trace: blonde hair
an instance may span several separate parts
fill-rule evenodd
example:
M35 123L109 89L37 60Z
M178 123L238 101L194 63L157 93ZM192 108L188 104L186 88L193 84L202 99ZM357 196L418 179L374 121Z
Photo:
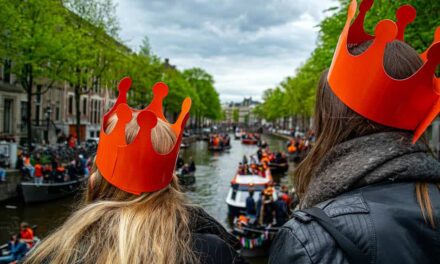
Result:
M152 263L197 263L198 260L193 251L190 227L190 219L185 198L179 188L178 182L175 176L168 187L156 192L142 194L138 196L125 192L111 185L101 175L95 165L85 195L84 203L79 210L73 213L61 227L49 236L30 254L24 263L55 263L59 264L78 263L108 263L129 264ZM168 124L159 119L157 125L152 131L152 143L157 152L162 153L169 152L176 143L176 136ZM131 121L126 125L126 143L131 143L137 135L139 128L136 121L137 113L135 113ZM117 118L114 114L106 125L105 132L109 133L114 127L117 122Z

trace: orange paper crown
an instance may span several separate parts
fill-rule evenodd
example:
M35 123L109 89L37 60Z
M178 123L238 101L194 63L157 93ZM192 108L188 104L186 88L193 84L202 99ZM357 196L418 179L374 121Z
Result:
M416 11L411 5L405 5L399 8L396 14L397 22L386 20L380 21L376 27L374 36L370 35L364 31L364 21L366 14L373 4L374 0L365 0L361 3L359 13L355 21L351 24L355 16L357 8L357 0L352 0L348 10L348 14L345 26L340 36L329 72L328 79L329 84L336 96L351 109L364 117L380 124L395 128L414 131L414 143L419 138L440 112L440 79L435 77L436 68L440 61L440 26L436 31L433 44L420 56L425 63L418 71L408 78L404 79L395 79L388 75L384 68L383 63L385 48L388 43L395 40L404 40L404 33L406 26L416 18ZM358 45L372 39L372 45L363 53L359 55L353 55L348 51L349 47Z
M156 152L152 145L151 138L152 129L156 126L158 118L168 123L162 111L162 102L168 93L168 88L166 84L162 83L156 83L153 88L154 97L150 105L142 110L131 109L127 104L127 93L130 88L132 82L130 78L123 78L118 85L119 95L116 102L112 108L105 114L101 128L100 137L96 159L97 167L104 178L113 185L122 190L130 193L138 195L145 192L153 192L165 188L171 181L173 175L182 137L184 127L189 116L189 112L191 105L191 99L187 98L183 101L181 112L176 122L170 125L177 138L177 142L170 152L166 154L160 154ZM132 118L134 112L138 112L137 121L140 128L136 137L130 145L126 143L125 127ZM118 118L117 124L111 132L107 135L104 128L107 123L110 116L115 113Z

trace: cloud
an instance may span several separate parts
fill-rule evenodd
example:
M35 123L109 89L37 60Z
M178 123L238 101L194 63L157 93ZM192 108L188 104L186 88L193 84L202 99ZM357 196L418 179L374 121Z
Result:
M202 67L214 76L217 88L223 101L233 100L240 101L245 95L260 99L263 91L276 85L288 75L293 75L295 68L305 61L315 46L317 31L316 25L324 18L323 10L338 4L332 0L187 0L115 0L118 4L117 12L121 25L120 36L127 45L137 50L144 36L148 36L153 52L163 58L167 58L180 69L192 67Z

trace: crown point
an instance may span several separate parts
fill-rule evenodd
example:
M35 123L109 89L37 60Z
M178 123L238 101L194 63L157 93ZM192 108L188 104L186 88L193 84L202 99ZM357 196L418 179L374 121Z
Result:
M440 42L440 26L438 28L437 26L434 36L434 42Z
M364 0L360 5L359 10L360 12L365 13L369 11L374 3L374 0Z
M169 90L168 86L165 83L161 82L157 82L153 87L153 93L154 95L160 97L158 98L163 98L167 96L168 94L168 90Z
M428 63L432 63L436 65L440 64L440 42L439 42L437 43L436 43L432 46L431 47L428 51L427 56L427 60L430 62Z
M395 39L398 33L398 28L396 24L391 20L381 20L377 25L375 29L375 31L376 39L387 43Z
M404 21L406 25L414 21L417 15L416 9L413 6L409 5L403 5L397 10L396 15L398 21Z
M137 118L137 122L139 126L139 127L149 129L151 129L155 127L157 123L157 117L153 112L146 110L140 112Z
M190 110L192 103L192 102L191 98L187 97L186 97L183 102L182 106L181 111L182 112L188 113Z
M120 93L126 94L130 88L132 83L132 81L130 77L124 77L120 82L118 86L118 90L120 94L122 94Z
M115 112L118 118L118 122L127 123L131 120L132 116L132 112L128 105L124 103L118 105Z
M347 16L349 21L351 21L355 16L357 8L357 2L356 0L352 0L350 4L348 10L348 12Z

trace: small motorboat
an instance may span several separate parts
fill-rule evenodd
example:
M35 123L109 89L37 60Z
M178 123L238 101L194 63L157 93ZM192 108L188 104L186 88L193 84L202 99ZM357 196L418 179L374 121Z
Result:
M235 140L240 140L242 137L244 133L240 131L236 132L235 131L234 136Z
M186 186L194 184L196 181L195 172L191 172L184 174L180 171L176 173L176 174L179 180L179 184L183 186Z
M238 221L234 221L234 225L232 233L235 237L239 240L242 247L239 253L244 257L248 258L259 257L267 257L270 251L269 250L272 242L275 236L279 230L279 227L263 226L252 224L243 226L243 225L238 224Z
M265 177L258 175L236 175L231 182L231 186L226 199L227 205L228 203L229 215L233 216L237 216L242 213L245 213L246 207L246 199L249 195L249 191L251 188L254 192L254 197L259 197L260 195L268 185L272 184L273 180L270 170L265 170ZM273 192L273 196L274 200L277 200L277 192Z
M189 147L189 144L185 143L181 143L180 146L181 149L185 149Z
M23 198L25 203L29 203L44 202L59 199L76 193L84 187L87 181L88 177L80 177L75 180L71 180L63 182L47 183L43 183L39 184L32 182L21 182L19 186Z

